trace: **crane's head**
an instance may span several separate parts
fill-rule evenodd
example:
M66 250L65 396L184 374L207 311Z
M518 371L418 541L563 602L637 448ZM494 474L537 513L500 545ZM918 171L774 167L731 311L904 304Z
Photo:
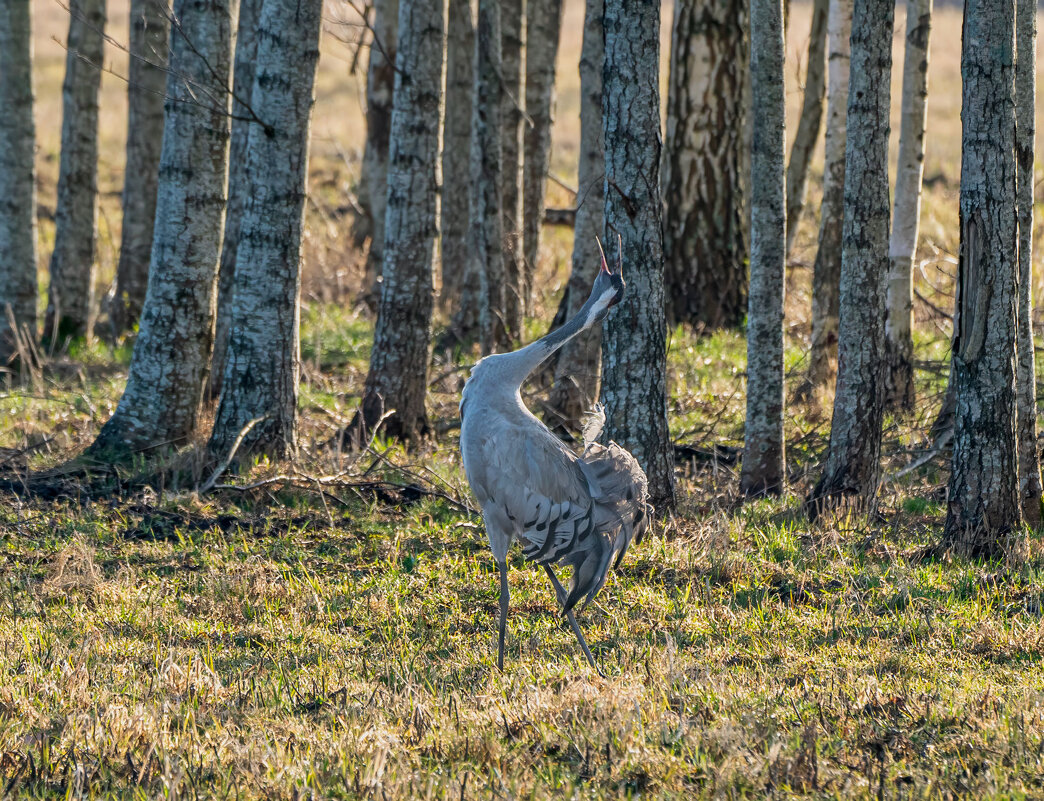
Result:
M624 296L625 284L622 275L622 242L618 234L618 251L617 270L614 274L608 267L604 252L600 243L596 238L601 258L601 266L593 285L591 297L599 302L601 308L603 301L605 311L620 302Z

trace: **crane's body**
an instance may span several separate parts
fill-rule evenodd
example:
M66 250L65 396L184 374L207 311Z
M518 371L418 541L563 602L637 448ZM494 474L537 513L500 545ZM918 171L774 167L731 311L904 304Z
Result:
M571 321L542 339L512 353L487 356L475 366L465 386L461 403L461 453L468 480L482 509L487 534L500 575L500 618L498 666L502 668L509 597L506 556L512 541L520 542L525 557L542 565L554 585L561 606L590 663L597 668L573 615L573 607L584 597L586 605L604 585L610 567L618 564L632 541L639 541L648 523L647 484L644 473L631 454L613 442L606 446L594 442L598 432L585 430L585 449L579 456L562 443L523 403L519 389L528 375L568 340L599 323L623 294L623 278L609 272L604 262L587 303ZM556 577L552 565L568 565L574 569L568 594Z

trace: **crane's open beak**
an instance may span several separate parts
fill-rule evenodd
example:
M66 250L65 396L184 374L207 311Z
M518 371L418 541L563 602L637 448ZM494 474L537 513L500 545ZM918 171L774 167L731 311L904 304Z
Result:
M612 300L609 304L609 308L616 305L623 299L625 284L622 277L622 239L618 233L618 269L616 274L609 270L603 249L601 244L596 236L596 242L600 251L601 261L600 272L610 278L611 284L617 291Z
M600 272L608 275L612 275L611 271L609 270L603 248L597 236L596 237L596 241L600 254L601 261Z

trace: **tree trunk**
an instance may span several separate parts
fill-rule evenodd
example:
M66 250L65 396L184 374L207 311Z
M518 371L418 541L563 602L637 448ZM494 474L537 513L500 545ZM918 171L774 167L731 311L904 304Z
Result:
M524 127L523 192L524 199L523 230L524 269L523 278L523 296L527 312L531 309L533 297L533 276L537 267L546 193L547 176L551 153L551 132L554 114L555 94L555 68L561 28L562 0L527 0L527 23L525 101L526 112L532 122Z
M63 93L63 109L61 150L55 219L55 243L50 262L50 286L44 333L45 340L57 344L89 334L93 304L93 279L96 237L98 101L106 17L105 0L69 0L70 21Z
M444 309L456 311L465 281L473 282L477 288L478 276L467 273L467 239L468 217L466 205L459 202L469 194L469 148L471 124L475 33L470 0L449 0L447 25L445 115L443 133L442 166L442 195L451 202L443 205L441 220L441 268L442 282L440 300ZM475 288L471 296L478 295Z
M297 448L297 405L299 370L299 311L301 243L308 174L309 131L321 25L322 0L264 0L256 30L256 74L249 103L264 125L252 121L249 126L246 177L251 190L244 207L237 252L236 277L223 390L208 448L214 458L225 457L250 421L263 416L243 437L237 457L260 452L278 458L295 455Z
M894 0L855 0L851 36L851 82L847 115L847 131L838 370L829 447L824 472L807 501L806 508L812 518L824 509L844 503L869 514L875 512L880 474L880 453L883 412L881 385L885 280L888 266L889 208L888 155L892 31L894 20Z
M35 343L37 335L37 299L38 295L35 163L35 129L32 72L33 45L31 0L9 0L0 5L0 77L0 164L0 368L7 367L18 355L17 339L22 336ZM11 319L18 330L17 334L11 327Z
M784 45L782 0L751 0L751 72L753 107L759 111L754 115L751 181L751 244L750 289L747 334L747 406L743 463L740 481L740 491L751 497L781 493L785 482L783 417L784 393L783 330L786 237Z
M123 191L121 245L114 290L109 304L110 326L114 337L134 328L139 320L146 292L155 216L158 175L163 128L163 109L170 23L168 3L164 0L132 0L130 14L130 51L128 97L128 119L124 187Z
M215 334L209 386L210 398L218 398L222 390L231 322L238 248L245 209L253 190L248 178L248 143L257 50L257 33L263 0L239 0L239 8L234 61L231 135L229 157L228 198L219 270Z
M147 294L124 393L114 414L103 428L91 451L104 458L120 458L149 448L182 444L195 430L210 363L215 312L217 272L225 210L229 127L228 82L230 77L232 14L231 0L209 0L205 5L191 0L176 0L173 13L179 24L172 29L170 67L166 89L165 126L160 166L156 221Z
M962 42L962 162L960 204L961 240L958 274L959 329L955 335L952 362L956 400L952 463L943 545L965 555L992 555L1003 551L1008 536L1017 533L1021 520L1017 473L1016 410L1016 331L1018 284L1015 137L1015 2L966 1Z
M808 49L808 57L803 98L803 104L786 175L786 215L787 219L786 252L788 257L791 252L806 199L808 171L814 149L821 129L826 86L826 41L829 0L814 0Z
M605 235L608 259L619 260L626 254L625 277L629 284L625 297L607 319L603 341L603 374L602 397L606 412L606 435L631 451L647 474L651 502L661 511L674 506L673 452L668 429L666 383L666 327L664 304L661 204L657 193L661 153L659 71L659 3L655 0L604 0L605 59L603 73L603 117L605 152Z
M1019 299L1017 349L1018 355L1017 378L1017 429L1019 465L1019 492L1024 520L1035 529L1041 528L1042 496L1039 455L1037 447L1035 359L1032 320L1034 184L1035 97L1036 4L1030 0L1017 0L1017 55L1015 75L1016 107L1017 198L1019 237Z
M526 0L501 0L501 39L502 45L501 98L503 134L502 152L504 263L504 323L511 341L516 342L520 339L525 300L524 293L525 273L522 234L523 192L523 124L525 120L526 28Z
M890 267L887 285L885 331L884 399L886 406L912 410L914 401L912 322L912 268L916 253L922 190L928 66L928 48L931 22L932 0L907 0L906 46L903 73L901 127L890 250Z
M604 61L603 0L586 0L585 17L580 65L580 153L578 175L578 192L573 241L572 268L566 292L567 312L563 319L571 319L577 314L589 295L600 261L597 240L603 233L605 196L604 190L605 160L602 117L602 78ZM601 328L596 327L583 336L572 339L559 352L549 402L552 428L560 431L578 429L582 416L598 398L601 363Z
M370 245L367 256L362 299L371 309L376 310L383 259L385 202L386 198L389 140L393 107L399 0L372 0L375 10L367 80L367 133L360 178L359 200L366 214Z
M384 274L376 329L359 421L370 431L381 421L373 418L371 409L389 413L385 425L389 436L413 440L429 432L425 406L431 338L434 256L439 214L438 165L444 18L444 0L401 0L395 100L390 144Z
M834 375L838 341L842 240L845 212L846 123L849 88L850 50L850 33L852 22L852 0L831 0L828 27L828 77L823 192L817 251L813 270L812 291L812 327L807 389L818 388L829 384Z
M748 221L743 189L748 183L744 175L745 87L749 48L747 36L749 0L678 0L675 6L671 56L662 194L666 217L663 237L666 259L665 276L668 324L685 323L700 328L739 326L747 310Z

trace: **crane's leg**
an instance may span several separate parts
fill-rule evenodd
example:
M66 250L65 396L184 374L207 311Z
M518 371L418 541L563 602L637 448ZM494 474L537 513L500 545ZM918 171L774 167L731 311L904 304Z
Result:
M503 663L505 646L506 634L507 615L510 596L506 561L497 563L500 579L500 614L499 629L498 652L498 669L503 670Z
M603 679L604 675L596 663L572 611L569 611L566 615L568 621L581 647L583 652L590 664ZM564 604L567 595L566 591L553 571L550 565L544 563L545 570L555 589L558 600L560 605Z

